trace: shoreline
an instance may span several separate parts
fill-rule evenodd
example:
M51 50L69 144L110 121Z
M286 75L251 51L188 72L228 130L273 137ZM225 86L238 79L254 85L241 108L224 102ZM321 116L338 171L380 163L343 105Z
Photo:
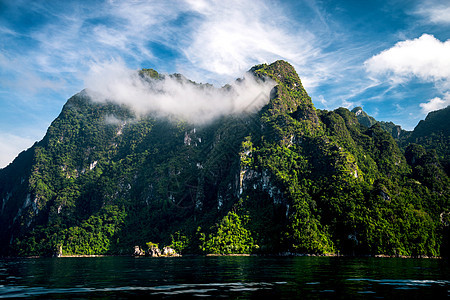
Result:
M84 258L107 257L116 257L155 258L186 257L329 257L352 258L390 258L413 259L446 259L445 257L423 256L414 256L392 255L379 254L375 255L353 255L331 254L319 254L297 253L289 253L269 254L210 254L200 255L190 254L174 256L164 256L154 257L142 255L143 256L125 255L111 255L107 254L99 255L67 255L53 256L55 258ZM6 256L1 258L25 258L29 259L42 258L50 258L51 256Z

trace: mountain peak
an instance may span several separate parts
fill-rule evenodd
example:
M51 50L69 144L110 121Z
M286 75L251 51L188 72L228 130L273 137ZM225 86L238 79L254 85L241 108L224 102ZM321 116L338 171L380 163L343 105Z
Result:
M250 72L258 77L267 76L279 84L284 84L293 89L303 89L300 78L292 65L285 61L281 60L277 60L269 65L265 64L256 65L250 69Z
M398 139L402 138L407 135L407 131L403 130L400 125L397 125L392 122L378 121L373 117L367 114L362 108L358 106L352 109L351 112L354 113L359 123L364 127L369 128L377 124L384 130L391 134L394 139Z
M415 128L414 130L416 135L419 134L425 135L431 128L435 131L443 131L447 136L450 132L450 105L445 108L430 112L426 117L425 120L421 120Z
M362 108L363 107L356 107L351 110L351 112L353 112L355 114L360 124L368 128L377 123L376 119L366 113Z
M250 69L251 73L258 77L263 78L267 77L275 81L277 84L272 91L271 95L271 99L267 108L270 115L276 116L275 115L288 113L292 115L295 119L312 121L313 123L318 124L318 118L315 109L309 96L304 88L298 75L293 66L287 62L282 60L279 60L269 65L265 64L257 65Z

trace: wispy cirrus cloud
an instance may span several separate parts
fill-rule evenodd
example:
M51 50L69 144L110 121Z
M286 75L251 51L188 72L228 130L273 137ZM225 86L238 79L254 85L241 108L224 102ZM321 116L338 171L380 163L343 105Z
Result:
M61 77L66 78L66 82L71 82L74 90L82 88L82 79L93 63L121 57L136 66L155 58L148 44L153 41L165 43L170 31L170 26L166 27L160 25L174 21L183 10L172 8L167 3L158 1L143 2L139 1L96 2L88 6L75 2L67 2L67 6L61 7L54 7L44 2L34 2L27 8L40 20L36 25L14 31L3 24L2 28L2 37L5 41L2 51L7 58L6 62L9 67L9 76L20 78L24 73L33 74L39 83L38 77L48 80L53 80L61 87ZM18 18L22 17L20 11L16 13ZM8 43L15 47L7 47ZM51 17L51 23L46 19ZM16 51L19 46L21 51Z
M184 52L189 60L194 64L213 73L229 75L233 76L242 72L251 66L263 62L271 62L277 59L286 59L297 65L304 65L310 57L316 55L319 50L314 47L314 35L305 28L294 28L299 25L286 19L280 7L271 7L262 1L233 1L224 5L222 1L188 1L191 10L200 16L201 22L194 32L191 43ZM289 29L289 23L293 27Z
M89 4L89 8L82 4L71 2L63 9L38 2L32 3L29 8L37 15L50 15L52 22L44 21L31 30L20 33L34 43L33 47L23 46L23 54L5 50L13 58L26 58L18 69L30 71L45 77L63 74L65 78L72 76L71 81L80 80L94 62L102 63L113 58L123 58L129 66L136 67L146 62L162 63L157 47L162 47L173 54L171 58L172 71L182 64L185 70L191 68L195 74L210 78L216 74L224 81L239 76L254 64L282 59L288 60L298 67L305 66L321 53L314 34L304 24L285 17L285 8L273 2L261 1L233 1L225 3L218 1L187 1L179 1L176 6L164 1L112 1ZM310 72L317 79L318 74L326 74L322 70L327 64L310 64L309 69L317 69L317 72ZM11 29L4 27L4 32L10 33ZM315 13L319 12L315 5Z
M421 16L429 23L450 25L450 4L445 1L441 1L430 0L426 1L421 1L414 12L414 14Z

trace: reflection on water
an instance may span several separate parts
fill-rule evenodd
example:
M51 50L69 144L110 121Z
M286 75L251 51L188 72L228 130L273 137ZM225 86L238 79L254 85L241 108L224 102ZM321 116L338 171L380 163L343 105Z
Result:
M444 280L411 280L403 279L405 280L400 279L394 280L396 279L383 279L379 280L367 278L362 278L360 279L347 279L354 281L365 281L368 283L373 283L383 285L389 285L393 286L397 289L418 289L424 287L430 287L437 286L446 287L450 287L450 281Z
M448 262L444 260L420 259L354 258L310 257L206 257L155 258L109 257L90 258L0 259L0 298L17 298L58 299L62 298L81 299L101 299L110 298L123 299L141 297L166 298L206 297L215 298L222 297L240 299L271 297L278 299L307 298L339 298L343 299L354 298L366 299L393 298L427 299L432 298L442 298L450 296L450 283Z
M18 286L14 287L6 286L0 286L2 291L0 294L1 297L27 297L48 295L55 294L62 294L66 295L78 293L84 294L89 293L105 293L105 295L109 293L132 292L147 292L148 295L159 295L178 296L182 295L195 296L206 296L214 294L220 295L225 294L235 294L240 292L255 291L267 289L271 289L274 284L284 284L282 283L243 283L238 282L234 283L221 283L199 284L187 284L169 285L149 287L139 287L125 286L121 287L89 288L75 287L77 288L55 288L33 287Z

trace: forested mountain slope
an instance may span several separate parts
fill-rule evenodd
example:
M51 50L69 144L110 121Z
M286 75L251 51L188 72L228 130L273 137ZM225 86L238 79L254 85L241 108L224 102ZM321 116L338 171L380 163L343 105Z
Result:
M449 174L450 170L450 106L446 108L431 112L427 115L426 119L420 121L413 131L409 131L403 130L400 126L390 122L378 121L363 111L361 107L355 107L352 111L356 116L360 124L368 128L376 124L392 135L401 148L404 150L411 144L418 144L428 150L435 150L441 165L446 171L447 175Z
M449 155L433 146L434 140L423 146L412 144L402 150L392 136L378 124L361 125L355 113L344 108L328 111L315 109L294 68L286 62L278 61L269 65L258 65L248 71L260 81L272 80L276 83L265 106L257 112L225 115L209 123L201 125L149 115L139 118L126 106L91 101L89 94L83 91L69 99L58 118L51 124L44 139L17 157L12 164L0 171L0 197L2 204L0 218L2 255L111 254L131 254L134 245L144 246L148 242L171 245L181 253L338 253L345 254L430 255L447 255L450 218L449 193L450 183L441 163ZM155 71L147 70L140 75L149 82L161 79ZM448 140L448 132L440 131L439 136Z

